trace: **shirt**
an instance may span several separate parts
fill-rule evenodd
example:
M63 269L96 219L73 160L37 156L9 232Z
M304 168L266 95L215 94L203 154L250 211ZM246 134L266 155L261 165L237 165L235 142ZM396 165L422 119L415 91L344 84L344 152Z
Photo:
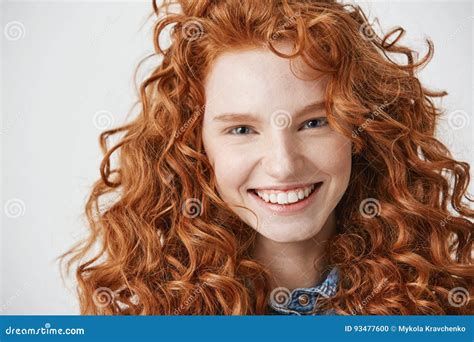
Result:
M317 307L318 300L321 296L327 298L334 296L337 290L338 276L338 268L334 266L326 278L321 284L308 288L297 288L291 291L282 287L277 288L272 291L269 304L273 314L277 315L281 314L294 315L316 315L318 311ZM321 313L324 314L335 314L332 310Z

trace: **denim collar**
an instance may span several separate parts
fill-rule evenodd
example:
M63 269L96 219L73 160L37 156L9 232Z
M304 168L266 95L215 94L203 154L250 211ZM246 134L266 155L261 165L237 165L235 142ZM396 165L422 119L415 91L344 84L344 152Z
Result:
M273 290L270 296L269 306L275 314L303 315L314 314L312 315L318 314L318 300L321 296L327 298L334 296L337 290L337 285L339 276L338 267L333 267L324 281L320 284L314 287L304 288L296 288L291 291L284 287L280 287ZM333 312L325 312L322 314L330 314Z

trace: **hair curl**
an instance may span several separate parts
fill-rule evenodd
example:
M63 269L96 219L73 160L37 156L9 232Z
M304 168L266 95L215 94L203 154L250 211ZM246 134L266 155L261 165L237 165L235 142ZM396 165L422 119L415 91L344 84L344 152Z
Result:
M329 124L353 141L352 172L349 187L336 209L338 233L328 244L327 251L331 265L339 267L340 279L337 295L322 302L323 308L333 308L337 314L472 314L473 269L472 264L474 211L462 203L464 198L472 202L467 192L470 179L468 163L454 160L449 151L434 135L441 111L432 100L448 93L426 90L414 73L432 59L433 43L427 39L428 53L419 60L411 49L398 44L405 31L399 27L382 36L377 35L360 7L329 1L297 1L179 0L181 11L172 12L174 3L166 0L160 8L153 0L153 7L158 20L154 28L155 54L163 60L139 87L141 110L139 115L123 126L105 131L99 138L104 155L100 168L101 177L94 185L86 205L90 235L59 257L67 260L67 271L76 263L81 314L264 314L268 312L269 271L250 256L249 251L254 244L256 232L240 220L217 194L214 174L203 149L201 134L204 93L203 81L216 57L224 51L262 46L285 58L301 57L312 69L330 76L325 95ZM453 305L453 291L462 287L469 292L464 305ZM277 50L275 42L291 41L295 52L287 56ZM164 49L159 37L170 28L171 45ZM375 215L362 214L368 199L376 206ZM111 169L111 156L120 151L117 168ZM122 133L116 145L108 147L108 138ZM407 63L393 59L405 55ZM114 199L101 202L111 194Z

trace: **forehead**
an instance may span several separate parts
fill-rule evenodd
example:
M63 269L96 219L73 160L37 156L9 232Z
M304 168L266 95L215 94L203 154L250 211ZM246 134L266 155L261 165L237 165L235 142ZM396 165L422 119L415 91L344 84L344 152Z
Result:
M291 110L299 108L318 99L324 99L325 79L319 75L308 67L299 57L290 60L278 56L266 48L256 48L252 49L226 52L218 56L210 69L205 82L206 112L208 116L224 111L269 111L282 109Z

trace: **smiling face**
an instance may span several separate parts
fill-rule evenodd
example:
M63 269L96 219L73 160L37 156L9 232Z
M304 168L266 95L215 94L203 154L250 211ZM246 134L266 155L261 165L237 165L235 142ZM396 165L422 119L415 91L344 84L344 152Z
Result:
M268 239L280 242L292 242L305 240L315 236L334 213L334 209L347 188L351 170L351 141L331 128L328 124L324 107L325 78L317 80L304 80L295 76L290 69L290 61L276 55L264 48L256 48L251 50L226 52L218 57L207 75L205 86L206 98L202 137L205 151L214 169L219 193L224 201L229 204L241 219ZM292 65L304 71L305 65L296 59ZM247 207L255 213L258 219L249 211L235 206Z

